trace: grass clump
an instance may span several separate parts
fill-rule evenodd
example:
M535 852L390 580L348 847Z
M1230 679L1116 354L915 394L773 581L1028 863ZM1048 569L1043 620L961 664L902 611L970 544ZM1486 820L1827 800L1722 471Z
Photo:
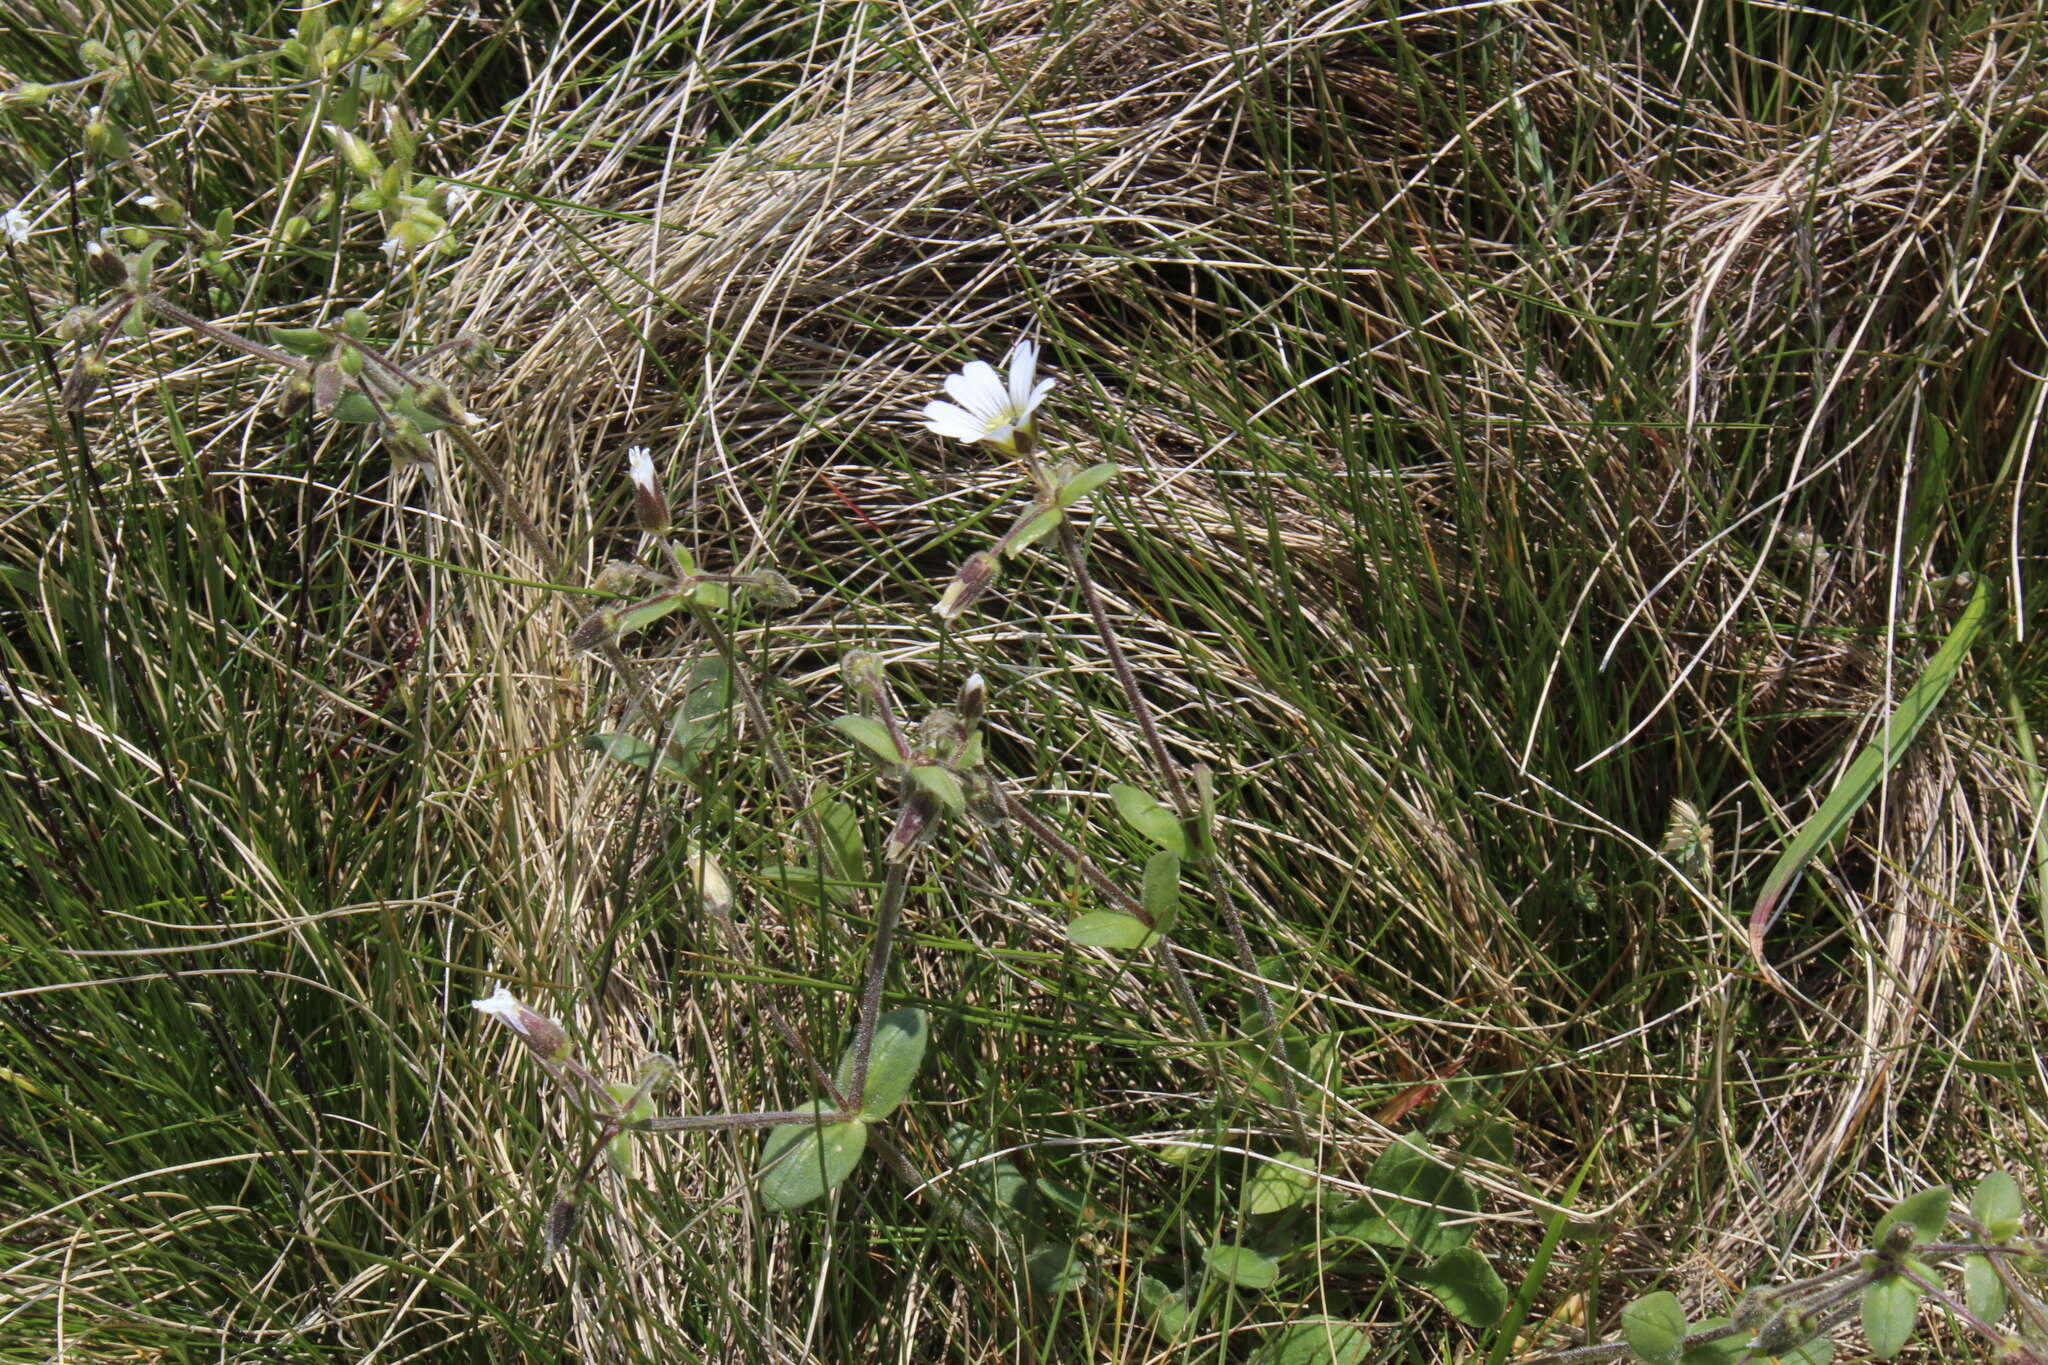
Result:
M323 6L261 12L24 4L0 41L8 322L0 371L0 681L10 739L0 800L2 1354L246 1358L1501 1360L1538 1351L1662 1354L1825 1321L1884 1350L1936 1289L1961 1306L1908 1348L1967 1358L1976 1317L2038 1339L1995 1166L2036 1194L2043 917L2038 589L2040 12L2027 4L1622 12L1593 6L1166 8ZM1023 335L1058 384L1029 437L948 445L914 420L951 372ZM1904 1194L1946 1184L1989 1200L1955 1243L1919 1204L1910 1246L1865 1231ZM562 1033L530 1060L466 1006L499 988ZM764 1146L818 1161L816 1188L762 1162Z

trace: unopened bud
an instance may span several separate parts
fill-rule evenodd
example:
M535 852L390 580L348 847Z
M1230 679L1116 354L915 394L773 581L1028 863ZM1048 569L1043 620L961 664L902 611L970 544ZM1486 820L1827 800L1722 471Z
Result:
M104 282L115 287L124 287L130 282L130 270L125 260L100 242L94 241L86 244L85 251L89 265Z
M53 92L53 88L45 83L23 82L0 95L0 107L36 107L45 103Z
M889 864L906 863L930 837L937 827L940 808L938 798L922 786L910 792L884 845L883 858Z
M988 552L978 552L966 560L934 609L941 620L951 623L992 585L998 575L1000 565L996 557Z
M654 534L664 534L671 528L670 515L648 447L635 445L627 451L629 477L633 485L636 516L642 530Z
M55 335L62 341L75 343L95 335L101 329L98 310L85 306L75 306L64 313L55 326Z
M544 1251L546 1256L551 1257L561 1251L574 1234L580 1220L579 1206L574 1200L561 1199L551 1206L546 1224L544 1236Z
M378 13L375 21L379 26L387 28L398 28L409 24L425 10L428 0L385 0Z
M105 160L125 156L128 150L128 143L124 133L103 117L89 120L84 129L84 141L87 149L94 157Z
M331 414L346 388L346 377L340 366L332 361L322 361L312 369L312 391L314 410L323 416Z
M978 671L971 674L962 686L957 705L958 715L965 729L970 732L978 728L986 712L987 689L985 679Z
M800 606L804 600L801 592L786 576L775 570L761 570L746 576L742 581L742 588L746 599L769 611L788 611Z
M352 171L366 180L376 180L383 170L374 152L362 138L336 124L328 123L324 128L339 155Z
M842 661L842 673L846 686L858 695L870 698L880 697L886 686L880 659L870 651L855 650L846 654Z
M81 61L87 66L103 69L120 65L120 59L113 49L95 39L88 39L81 42L78 50Z
M617 613L610 609L601 609L586 617L569 636L570 647L579 652L595 651L615 638L617 630Z
M501 984L491 997L473 1002L473 1008L498 1019L512 1029L532 1052L544 1062L557 1063L566 1058L571 1048L569 1036L560 1024L528 1007Z
M66 410L75 411L83 409L93 393L97 390L109 370L107 362L98 354L86 354L78 357L67 376L61 396L61 404Z

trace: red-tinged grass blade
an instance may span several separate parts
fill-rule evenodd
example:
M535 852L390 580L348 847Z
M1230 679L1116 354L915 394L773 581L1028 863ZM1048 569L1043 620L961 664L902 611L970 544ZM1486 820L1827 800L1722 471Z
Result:
M1962 665L1985 620L1989 604L1988 583L1980 578L1970 603L1919 679L1899 700L1897 708L1876 739L1855 758L1819 809L1798 829L1770 871L1749 919L1748 935L1751 954L1768 975L1772 972L1764 954L1763 936L1787 892L1795 884L1809 863L1832 843L1873 792L1935 710Z

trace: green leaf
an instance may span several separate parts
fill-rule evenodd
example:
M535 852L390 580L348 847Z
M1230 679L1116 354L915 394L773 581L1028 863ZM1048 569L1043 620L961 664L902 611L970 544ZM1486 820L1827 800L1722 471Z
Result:
M1185 1294L1170 1289L1163 1281L1141 1274L1137 1282L1137 1294L1140 1305L1148 1315L1155 1330L1162 1336L1169 1338L1178 1337L1189 1319L1189 1310Z
M1685 1351L1681 1357L1681 1365L1735 1365L1752 1358L1749 1350L1754 1334L1745 1330L1730 1335L1701 1343ZM1693 1324L1691 1332L1698 1334L1732 1326L1732 1318L1715 1317Z
M688 605L687 594L670 592L657 595L621 608L616 619L617 632L621 635L640 629L683 609Z
M1087 1281L1087 1264L1075 1245L1068 1243L1043 1247L1031 1253L1026 1259L1027 1274L1034 1288L1044 1294L1062 1294L1083 1288Z
M302 356L313 357L324 355L333 344L329 337L320 330L283 327L272 327L270 331L273 342L287 350Z
M1098 911L1080 915L1066 926L1068 937L1077 944L1119 950L1136 950L1148 947L1157 940L1158 935L1139 918L1118 912Z
M880 1018L871 1049L864 1097L860 1097L862 1116L869 1120L884 1120L902 1103L915 1079L928 1043L928 1019L923 1011L911 1006L887 1012ZM853 1055L851 1048L842 1057L835 1080L842 1094L851 1086Z
M1985 1321L1995 1323L2002 1319L2008 1307L2008 1288L1989 1257L1979 1254L1966 1256L1961 1267L1966 1303L1972 1312Z
M584 742L585 746L605 758L645 770L652 767L662 776L674 779L687 779L688 769L666 754L657 754L656 746L637 736L622 732L605 732L587 737Z
M384 415L375 404L364 394L352 390L341 395L331 410L330 416L337 421L355 424L374 424L384 421Z
M1034 508L1021 518L999 544L998 548L1002 554L1013 557L1032 544L1053 532L1063 521L1063 515L1057 508Z
M1402 1278L1420 1286L1437 1299L1451 1316L1465 1325L1482 1330L1496 1324L1507 1311L1509 1297L1505 1286L1487 1258L1469 1247L1458 1247L1437 1258L1427 1266L1404 1272Z
M1262 1161L1244 1187L1243 1206L1248 1215L1268 1215L1283 1212L1302 1204L1316 1190L1315 1165L1310 1158L1294 1152L1283 1152L1271 1161Z
M841 1184L857 1166L865 1150L868 1126L860 1119L819 1123L806 1122L777 1126L768 1135L757 1170L759 1196L764 1206L775 1211L791 1211L814 1201ZM837 1112L830 1106L817 1101L810 1109L821 1116Z
M1686 1316L1676 1296L1668 1291L1659 1291L1641 1297L1626 1305L1621 1311L1623 1334L1633 1355L1645 1365L1678 1365L1688 1329Z
M1334 1214L1328 1225L1331 1233L1389 1247L1409 1249L1424 1256L1438 1256L1468 1243L1473 1235L1472 1223L1446 1224L1446 1216L1464 1217L1478 1211L1478 1194L1460 1175L1438 1164L1415 1139L1404 1137L1386 1149L1368 1172L1365 1183L1375 1191Z
M778 893L796 896L807 903L823 908L848 905L854 900L854 888L848 884L822 876L816 869L802 865L767 864L758 869L758 875L773 884Z
M731 589L727 583L704 578L690 585L687 595L691 604L714 611L722 611L731 605Z
M1266 1336L1251 1358L1252 1365L1360 1365L1367 1357L1371 1342L1367 1333L1355 1324L1338 1318L1318 1317L1293 1322Z
M1120 472L1119 467L1113 463L1104 462L1093 466L1080 472L1061 486L1055 493L1052 504L1055 509L1065 509L1087 496Z
M1184 859L1187 853L1185 835L1178 818L1151 795L1139 789L1121 784L1112 784L1110 792L1116 811L1133 829L1160 847Z
M1874 1233L1874 1245L1882 1246L1889 1232L1895 1225L1906 1224L1914 1230L1916 1242L1938 1242L1948 1222L1953 1192L1948 1185L1939 1185L1922 1190L1897 1203L1880 1221Z
M620 1176L630 1172L633 1133L621 1132L607 1141L605 1158ZM639 1121L653 1117L654 1103L652 1094L643 1096L629 1107L622 1116L626 1121ZM625 1082L606 1082L604 1088L614 1101L621 1103L631 1100L640 1089L637 1085Z
M1155 930L1160 933L1169 931L1180 911L1180 893L1181 859L1174 851L1162 848L1154 853L1145 866L1142 885L1142 905L1153 918Z
M1878 1359L1888 1359L1898 1354L1910 1338L1917 1321L1919 1290L1901 1276L1894 1275L1878 1279L1865 1288L1862 1300L1862 1322L1870 1353Z
M1203 1254L1205 1265L1209 1272L1239 1287L1249 1289L1266 1289L1276 1283L1279 1277L1279 1269L1276 1261L1251 1249L1237 1245L1217 1244L1205 1247Z
M833 728L845 737L866 748L882 763L892 768L899 768L905 766L905 760L888 730L882 723L867 716L849 714L837 717L831 723Z
M1763 935L1779 904L1810 863L1835 841L1910 745L1918 731L1932 715L1963 663L1985 622L1990 602L1988 578L1980 578L1970 603L1919 679L1899 700L1891 716L1882 724L1878 738L1855 757L1817 811L1796 831L1769 872L1752 911L1748 927L1749 946L1758 963L1765 963Z
M2000 1169L1984 1174L1973 1191L1970 1207L1971 1215L1984 1226L1986 1237L2002 1242L2019 1232L2024 1219L2025 1209L2019 1186L2012 1176Z
M1830 1338L1822 1337L1808 1342L1775 1358L1779 1365L1829 1365L1834 1353L1834 1343Z
M957 816L966 810L965 794L957 777L945 767L934 764L921 763L910 766L909 773L913 781L936 797L948 812Z
M861 881L867 876L867 857L858 817L852 808L843 801L829 801L820 806L816 812L825 837L827 858L836 876L845 881Z

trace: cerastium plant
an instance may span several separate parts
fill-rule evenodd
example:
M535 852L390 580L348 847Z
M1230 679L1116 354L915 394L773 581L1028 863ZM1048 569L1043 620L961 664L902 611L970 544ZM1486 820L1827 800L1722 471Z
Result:
M1988 1348L1990 1358L2008 1365L2048 1364L2048 1305L2038 1291L2048 1271L2048 1242L2024 1232L2026 1207L2015 1179L1995 1170L1978 1181L1966 1214L1954 1215L1950 1186L1926 1188L1893 1206L1876 1225L1868 1250L1819 1275L1750 1291L1729 1315L1691 1323L1675 1295L1663 1290L1634 1300L1621 1311L1622 1339L1526 1357L1522 1365L1577 1365L1626 1360L1648 1365L1735 1365L1773 1359L1797 1365L1823 1365L1833 1354L1832 1333L1859 1322L1872 1356L1888 1360L1902 1350L1917 1330L1922 1302L1930 1303ZM1952 1221L1965 1229L1962 1237L1947 1236Z

